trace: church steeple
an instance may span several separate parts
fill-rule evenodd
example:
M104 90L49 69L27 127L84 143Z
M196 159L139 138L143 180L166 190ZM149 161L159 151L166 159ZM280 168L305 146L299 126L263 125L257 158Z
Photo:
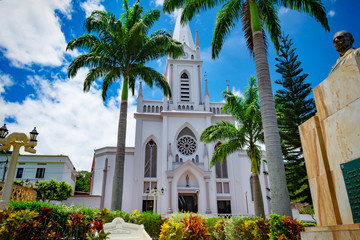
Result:
M181 24L181 17L183 10L183 8L180 8L178 13L174 30L173 34L173 38L177 40L183 44L185 44L189 47L194 50L196 49L195 46L188 22L184 24Z

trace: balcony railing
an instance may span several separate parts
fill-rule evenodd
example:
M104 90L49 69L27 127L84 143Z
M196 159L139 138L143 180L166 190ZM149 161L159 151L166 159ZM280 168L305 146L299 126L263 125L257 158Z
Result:
M163 111L163 105L162 101L144 101L143 103L143 107L142 112L153 113L159 113Z
M20 201L35 201L36 199L36 191L33 189L28 187L22 186L17 185L13 184L13 191L11 196L11 200ZM0 182L0 198L1 198L4 185L4 182Z

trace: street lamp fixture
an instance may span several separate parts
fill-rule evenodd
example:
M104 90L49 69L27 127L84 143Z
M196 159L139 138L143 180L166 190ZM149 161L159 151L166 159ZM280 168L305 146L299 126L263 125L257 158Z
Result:
M36 140L38 134L39 134L36 129L36 127L34 127L34 128L30 133L30 141L35 142L37 142L37 138Z
M5 138L8 133L8 131L6 127L6 124L3 124L5 125L1 127L0 130L0 139L1 139Z
M38 144L36 139L38 134L35 127L30 133L30 137L25 134L26 133L21 133L15 132L8 135L8 131L5 123L4 126L0 128L0 151L9 151L12 145L13 149L11 157L10 164L7 174L0 202L0 209L3 210L9 203L11 197L12 191L13 181L15 174L16 167L19 154L19 151L22 146L24 147L24 151L31 153L36 153L35 146Z
M161 188L161 190L158 190L156 186L152 189L150 191L148 187L147 189L146 192L146 195L152 195L154 196L154 200L153 213L156 214L157 212L157 197L161 195L164 195L164 188Z

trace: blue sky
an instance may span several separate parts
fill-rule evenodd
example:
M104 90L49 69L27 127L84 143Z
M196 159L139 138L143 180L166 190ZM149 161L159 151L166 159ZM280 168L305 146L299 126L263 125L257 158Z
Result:
M122 11L122 0L0 0L0 124L6 123L10 132L30 132L35 125L39 132L37 154L61 154L69 156L78 170L90 170L94 149L106 146L115 146L119 113L119 84L114 84L110 90L109 99L103 104L99 85L95 85L89 93L82 93L82 83L87 72L86 68L79 72L76 78L68 80L66 71L70 62L79 52L65 52L67 42L83 34L82 23L92 10L105 9L114 13L119 17ZM328 16L331 31L327 32L310 16L283 8L279 8L282 30L292 38L304 70L310 76L306 79L314 87L326 78L338 55L332 44L332 38L335 32L348 29L353 35L355 40L354 47L358 49L360 40L359 16L360 0L323 0ZM240 22L228 37L219 58L215 60L211 60L211 42L217 8L194 17L190 25L194 37L197 28L199 32L202 58L204 62L202 69L203 76L207 72L211 102L222 101L221 93L226 87L226 80L229 80L232 90L241 93L245 91L248 79L252 75L256 75L254 63L246 47ZM135 122L133 115L136 109L136 95L129 98L127 146L134 146ZM160 21L153 26L154 30L163 29L169 31L175 26L175 14L170 15L162 14ZM275 61L276 53L270 44L268 57L272 82L280 77L275 71ZM144 87L144 99L162 100L161 90ZM142 0L141 4L147 9L162 8L162 0ZM160 59L149 64L164 74L165 68L165 59ZM273 91L280 87L273 83ZM135 0L128 0L132 5Z

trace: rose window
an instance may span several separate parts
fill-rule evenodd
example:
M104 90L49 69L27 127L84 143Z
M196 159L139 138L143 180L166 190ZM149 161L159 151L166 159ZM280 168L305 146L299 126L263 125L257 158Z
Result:
M184 155L191 155L195 152L197 147L196 142L196 141L193 137L189 136L184 136L180 138L179 139L177 143L177 147L180 153Z

